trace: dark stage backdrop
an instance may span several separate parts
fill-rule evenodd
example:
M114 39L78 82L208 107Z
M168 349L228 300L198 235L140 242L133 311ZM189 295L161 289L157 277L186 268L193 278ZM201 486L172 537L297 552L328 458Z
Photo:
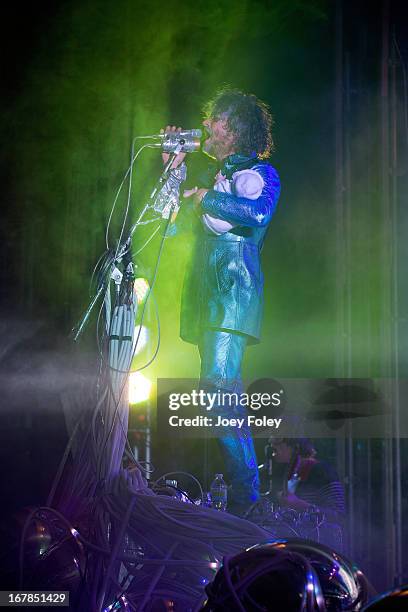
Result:
M3 65L1 113L2 216L0 274L3 297L2 316L2 448L4 485L10 509L42 500L64 446L65 436L59 390L69 387L72 363L67 334L87 303L90 273L104 246L104 231L114 196L128 163L132 136L155 133L169 122L189 128L200 126L202 104L224 83L256 93L271 106L275 119L276 151L272 159L282 179L282 196L262 254L266 290L263 343L248 350L244 370L247 378L406 377L408 368L407 289L406 274L408 214L406 210L407 166L407 28L399 2L260 1L188 1L173 5L156 0L150 2L75 0L38 6L4 9L2 24ZM384 587L408 577L407 558L398 547L408 538L400 523L407 499L406 458L398 442L390 440L356 441L350 440L317 442L346 478L350 508L350 552L376 575L371 578ZM145 373L150 377L197 377L199 363L195 348L178 339L178 320L183 271L192 246L187 236L167 243L156 287L162 333L160 354ZM160 169L160 153L148 150L136 162L131 215L134 221ZM93 325L73 356L86 364L95 344ZM155 238L138 259L142 271L151 271L159 242ZM111 240L119 235L125 200L120 198L112 223ZM191 155L189 185L205 160ZM149 235L143 230L135 238L135 250ZM406 398L394 398L393 405L404 411ZM390 434L398 433L393 421Z

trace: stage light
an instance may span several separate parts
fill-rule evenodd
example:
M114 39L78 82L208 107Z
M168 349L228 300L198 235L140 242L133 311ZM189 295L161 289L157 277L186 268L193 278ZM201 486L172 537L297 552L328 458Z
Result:
M144 376L139 372L134 372L129 375L129 403L133 405L136 404L141 403L149 399L151 391L152 385L151 381Z
M139 305L142 304L146 297L148 293L150 287L148 282L145 278L141 277L140 278L136 278L134 282L134 291L136 295L137 301Z
M142 350L146 347L149 337L149 329L145 326L136 325L134 329L133 346L134 356L140 354Z

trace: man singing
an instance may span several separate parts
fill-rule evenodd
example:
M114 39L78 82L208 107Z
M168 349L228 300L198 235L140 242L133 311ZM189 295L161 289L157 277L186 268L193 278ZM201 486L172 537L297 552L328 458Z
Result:
M263 302L263 276L260 264L260 254L267 230L278 201L280 186L278 174L267 160L273 147L272 132L272 117L267 106L253 95L230 89L223 89L206 105L204 125L207 137L203 145L203 151L218 162L219 169L211 189L198 187L184 192L184 197L193 199L200 221L197 231L196 247L184 283L181 310L181 336L183 340L198 345L201 361L201 380L203 388L224 392L242 392L241 365L246 346L259 342ZM227 479L232 486L228 507L239 514L259 498L259 476L253 442L248 426L241 428L225 427L219 439L226 467ZM213 409L213 416L241 417L246 415L245 407L218 406ZM182 162L182 155L177 158L175 166Z

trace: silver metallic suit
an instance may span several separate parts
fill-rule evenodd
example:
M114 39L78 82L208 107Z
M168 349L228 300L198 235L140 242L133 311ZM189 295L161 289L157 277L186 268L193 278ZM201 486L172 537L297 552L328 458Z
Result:
M280 183L277 171L268 163L255 157L234 154L225 159L219 175L223 180L222 190L217 184L202 199L203 222L198 226L195 250L184 281L181 309L181 336L184 340L198 345L201 359L201 379L203 387L224 391L240 391L242 386L241 377L241 364L246 345L259 342L263 303L263 274L261 269L260 254L268 227L276 207L280 192ZM256 457L249 428L225 428L220 443L227 470L227 478L232 487L232 504L239 506L255 501L259 496L259 480ZM249 197L243 197L238 191L236 178L245 179L245 169L253 174L249 178L257 178L261 183L260 193L251 193ZM245 416L245 408L239 404L234 407L218 406L213 409L213 413L228 417Z
M271 165L258 159L232 154L224 163L221 173L232 180L234 175L242 166L252 164L250 169L260 175L263 181L263 188L258 199L250 199L230 193L209 190L202 200L203 212L233 224L231 230L219 235L209 233L203 224L198 230L195 252L188 270L183 290L181 318L181 336L185 341L199 344L203 329L221 329L247 335L248 345L259 342L260 329L263 307L263 274L261 269L260 254L268 227L276 207L280 191L280 184L277 172Z

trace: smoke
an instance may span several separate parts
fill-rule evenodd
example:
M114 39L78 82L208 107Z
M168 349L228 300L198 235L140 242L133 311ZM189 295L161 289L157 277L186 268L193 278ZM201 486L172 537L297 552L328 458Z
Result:
M26 321L13 318L3 319L1 325L0 371L1 407L3 413L18 409L24 412L39 409L54 410L59 406L62 395L76 395L85 388L91 389L95 381L96 359L94 354L88 353L73 345L68 339L58 335L49 323L40 320Z

